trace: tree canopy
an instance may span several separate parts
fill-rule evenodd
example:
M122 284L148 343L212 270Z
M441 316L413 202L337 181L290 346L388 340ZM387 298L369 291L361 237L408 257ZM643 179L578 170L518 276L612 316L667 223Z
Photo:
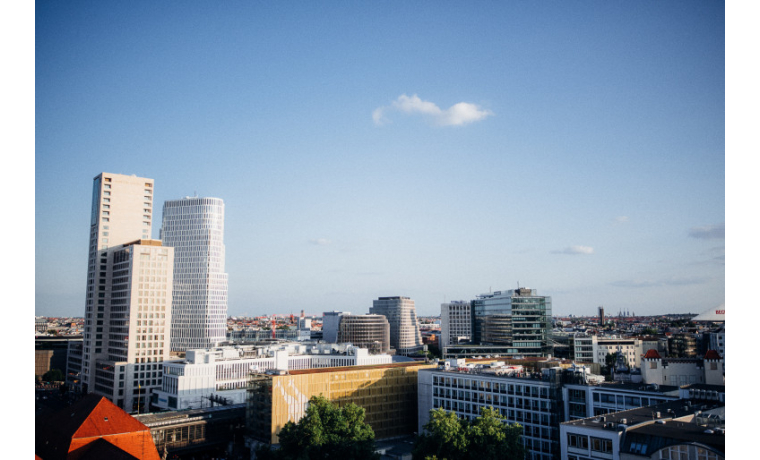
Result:
M51 369L48 371L42 376L42 380L47 381L63 381L64 377L62 371L58 369Z
M364 422L365 410L352 402L340 407L321 396L310 398L306 414L298 423L288 422L279 433L280 450L271 450L268 445L256 449L256 458L264 460L302 460L343 459L380 459L374 451L374 432L370 426Z
M490 407L481 409L481 415L471 422L464 418L459 418L455 413L446 411L442 408L430 411L430 420L424 427L425 431L418 436L413 453L413 459L418 460L436 459L441 460L494 460L498 459L509 460L523 460L525 456L525 448L521 442L522 428L519 424L509 425L503 422L497 409Z

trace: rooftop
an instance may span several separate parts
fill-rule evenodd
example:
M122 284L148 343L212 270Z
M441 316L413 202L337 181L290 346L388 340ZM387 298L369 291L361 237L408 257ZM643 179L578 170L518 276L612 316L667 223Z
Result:
M629 431L637 425L650 422L657 421L655 429L662 428L663 424L673 423L673 419L694 415L698 411L713 409L724 404L692 404L687 400L677 400L658 404L597 416L565 422L561 425L584 426L588 428L609 429L617 430L621 425L626 427ZM694 425L704 431L705 428ZM677 423L688 423L683 420Z

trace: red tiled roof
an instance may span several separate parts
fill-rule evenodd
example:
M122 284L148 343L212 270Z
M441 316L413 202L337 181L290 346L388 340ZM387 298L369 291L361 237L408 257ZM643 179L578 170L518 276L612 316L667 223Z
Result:
M70 460L84 460L94 458L105 458L100 454L111 452L106 458L117 460L132 458L159 460L158 452L147 427L102 396L88 395L75 404L36 422L35 437L35 453L43 460L65 459Z
M704 359L719 360L721 359L721 357L716 350L708 350L705 355Z
M662 359L658 352L654 349L649 349L644 356L644 359Z

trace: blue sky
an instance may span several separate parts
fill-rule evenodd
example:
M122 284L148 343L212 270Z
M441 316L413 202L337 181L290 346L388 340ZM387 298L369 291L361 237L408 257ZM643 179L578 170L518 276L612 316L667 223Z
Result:
M528 285L553 298L554 314L594 314L600 304L610 313L701 312L724 302L725 288L725 99L724 6L722 2L325 2L281 3L227 2L38 2L36 6L35 313L43 316L83 315L92 177L103 171L155 178L155 204L195 193L225 199L230 315L346 310L365 314L377 296L402 295L414 298L419 314L438 314L443 300L471 299L484 292Z

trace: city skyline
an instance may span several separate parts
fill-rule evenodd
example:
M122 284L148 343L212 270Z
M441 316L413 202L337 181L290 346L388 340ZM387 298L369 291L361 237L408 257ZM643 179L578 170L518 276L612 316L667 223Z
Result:
M81 317L87 268L87 228L91 178L104 171L155 179L154 206L192 194L225 200L229 316L343 310L364 314L380 296L406 296L415 300L418 316L437 315L442 303L522 286L552 297L554 315L593 315L601 304L611 316L621 309L642 315L704 311L725 302L724 20L722 3L534 5L512 4L475 8L464 4L432 9L431 4L279 7L240 5L224 9L207 6L62 4L43 2L37 4L35 225L36 315ZM53 259L66 261L70 269L60 274Z

